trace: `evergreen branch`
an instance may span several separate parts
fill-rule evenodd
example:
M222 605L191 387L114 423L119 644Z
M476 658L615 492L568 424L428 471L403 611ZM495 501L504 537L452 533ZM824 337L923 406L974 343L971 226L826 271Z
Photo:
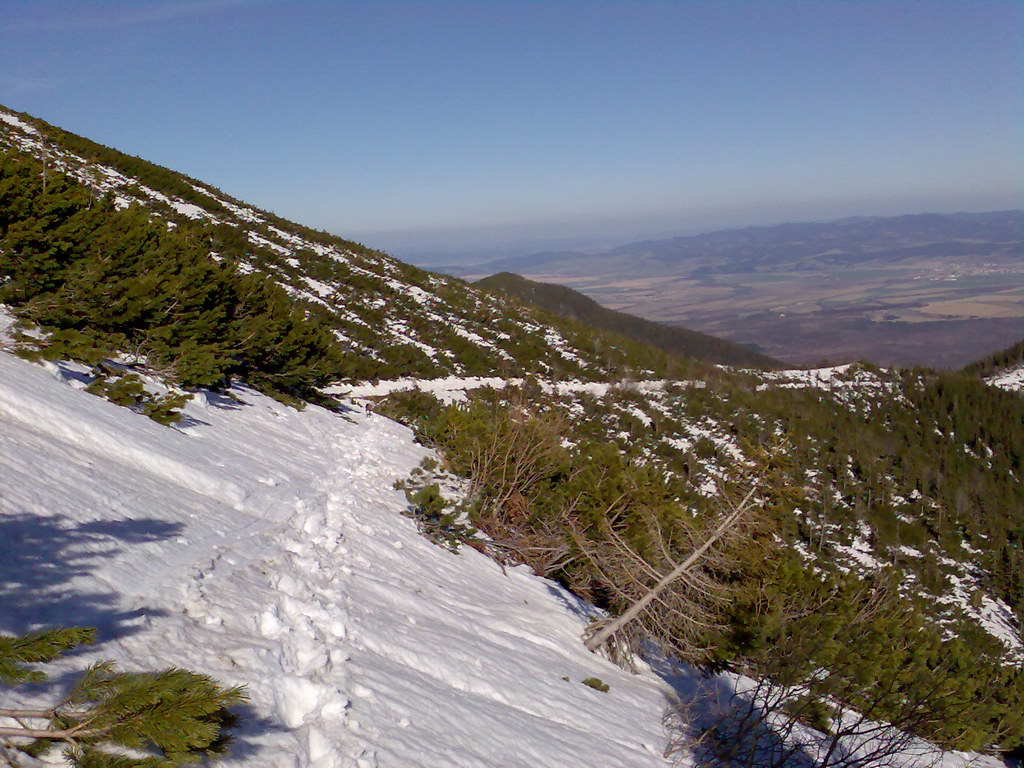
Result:
M15 738L27 738L71 742L82 739L94 738L105 734L107 729L84 729L80 726L55 730L47 729L0 726L0 737Z

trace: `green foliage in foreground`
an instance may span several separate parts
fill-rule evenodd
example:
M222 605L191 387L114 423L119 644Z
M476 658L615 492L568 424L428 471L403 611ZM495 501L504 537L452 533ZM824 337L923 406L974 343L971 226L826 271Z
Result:
M593 677L589 677L581 680L582 684L595 690L606 693L610 690L610 686L599 678Z
M131 408L164 425L175 423L180 417L179 409L185 405L190 396L185 394L169 393L162 395L153 394L146 389L143 380L135 374L128 373L123 375L109 378L102 376L96 378L86 388L87 392L105 397L115 404Z
M283 290L263 275L241 274L228 259L210 259L212 229L198 225L170 228L137 206L117 211L109 200L94 201L90 191L62 176L44 179L42 165L25 155L9 154L0 162L0 301L50 334L41 344L49 356L76 359L93 364L105 356L140 362L167 380L187 388L226 386L235 376L265 392L293 400L317 398L317 388L340 377L343 359L329 330L306 317Z
M948 629L931 619L929 602L899 592L894 568L884 569L871 584L836 570L814 569L782 544L784 537L801 537L795 510L815 504L814 489L801 486L803 452L815 449L821 476L829 476L851 500L902 467L864 432L872 423L895 426L880 413L867 415L818 401L818 407L800 411L802 418L831 416L839 422L815 435L833 435L843 448L823 464L825 445L811 442L807 424L786 424L794 445L763 465L762 508L754 530L720 562L698 575L711 592L686 598L710 620L698 631L670 618L660 600L640 618L642 630L678 656L709 669L733 669L764 679L781 688L806 688L809 698L800 715L820 723L833 702L954 749L1015 748L1024 742L1024 719L1016 703L1024 696L1024 671L1005 664L1000 643L975 633L948 640ZM574 443L564 443L565 421L557 399L526 386L526 392L480 390L465 404L444 406L428 393L395 392L379 407L414 428L419 438L443 454L445 469L468 480L469 495L464 511L490 538L489 551L495 556L525 563L614 614L622 612L636 594L629 580L652 584L643 571L662 572L688 554L695 538L686 532L706 530L715 513L715 501L696 492L687 472L669 472L651 454L598 439L620 427L596 402L594 414L572 411ZM958 377L938 382L905 381L904 404L913 396L918 413L956 414L950 399L981 395ZM959 471L954 463L967 428L939 419L923 420L941 427L934 453L950 463L951 479L980 472L968 463ZM625 572L601 556L624 541L638 559ZM749 412L760 413L757 438L774 434L773 409L753 410L740 389L733 393ZM762 395L766 401L790 401L816 400L818 393L786 391ZM712 405L726 387L689 390L696 404ZM974 430L995 430L988 438L1016 440L991 421L974 419ZM921 485L931 498L947 502L940 484ZM648 435L673 434L666 420L646 428ZM923 424L909 432L910 441L936 430ZM846 485L845 469L852 465L862 474ZM868 473L870 455L890 458ZM644 444L635 431L630 442ZM954 434L953 451L944 448ZM831 520L842 520L834 507Z
M89 667L61 701L50 707L35 709L8 709L0 706L0 716L16 718L17 726L0 726L0 741L37 757L62 747L65 759L77 768L172 768L193 765L223 753L227 743L226 731L236 720L227 709L246 700L241 688L224 688L205 675L174 668L158 672L132 673L117 672L111 663L102 662ZM68 651L95 638L92 629L68 628L43 631L21 636L0 635L0 685L45 682L47 675L33 665L55 660Z
M912 370L874 373L875 379L864 392L837 382L835 393L814 388L801 389L744 387L741 381L724 379L712 387L688 390L679 400L683 415L692 419L711 418L741 443L760 443L777 430L787 436L792 461L786 484L803 489L802 515L788 518L784 539L801 541L824 561L834 558L836 545L849 544L861 523L870 527L870 543L876 555L917 576L920 591L939 597L949 591L948 561L969 562L984 570L982 585L989 594L1004 599L1020 621L1024 618L1024 519L1019 515L1024 499L1024 398L959 373ZM906 555L907 547L920 551L920 557Z
M720 647L727 662L721 665L764 679L762 694L770 687L779 692L802 691L807 695L802 714L821 716L821 705L827 705L836 719L825 730L846 728L848 736L868 735L878 730L873 721L883 721L944 747L962 750L1009 749L1024 743L1024 715L1015 704L1024 698L1024 671L1002 663L999 655L962 637L950 637L926 617L927 605L899 596L892 568L866 580L844 574L812 575L792 561L763 582L756 597L741 598L734 607L733 635Z

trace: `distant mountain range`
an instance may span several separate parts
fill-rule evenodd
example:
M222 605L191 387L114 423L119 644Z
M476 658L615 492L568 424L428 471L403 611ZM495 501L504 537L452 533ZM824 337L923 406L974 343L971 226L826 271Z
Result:
M981 355L1009 345L1024 334L1024 210L980 213L922 214L893 217L854 217L828 223L798 223L736 229L633 243L594 253L567 251L548 252L447 269L453 274L477 279L497 272L514 272L528 279L571 286L611 309L729 339L795 364L815 364L824 359L841 362L863 359L882 365L924 365L956 368Z
M444 270L457 275L477 275L504 271L576 274L584 270L603 274L627 268L631 273L686 275L695 276L784 269L816 270L881 262L888 264L920 257L956 258L970 256L1021 258L1024 254L1024 210L943 214L928 213L890 217L851 217L827 223L794 223L723 230L702 234L636 242L599 252L553 251L495 260L465 267L451 266Z

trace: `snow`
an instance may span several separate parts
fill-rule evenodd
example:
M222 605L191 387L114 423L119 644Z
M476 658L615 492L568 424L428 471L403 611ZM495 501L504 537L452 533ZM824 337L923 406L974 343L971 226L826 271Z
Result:
M909 557L920 558L924 557L924 555L920 550L904 545L899 545L894 549Z
M697 439L703 438L708 440L719 450L730 456L733 461L741 464L748 463L746 458L733 438L722 434L724 430L719 426L716 431L714 422L710 419L704 419L703 422L713 426L703 426L690 422L679 422L686 431L686 436L665 438L664 441L682 451L689 451Z
M1012 611L1004 601L994 599L985 594L980 594L981 607L975 611L969 611L986 632L1000 640L1009 650L1013 658L1019 662L1024 659L1024 643L1022 643L1019 630L1015 628L1015 621Z
M206 210L194 204L171 200L170 206L179 213L193 220L204 218L211 218Z
M668 687L654 675L631 676L584 650L579 640L588 611L571 596L522 568L503 569L470 548L457 556L427 542L401 513L406 501L391 485L427 455L405 428L369 413L333 414L313 406L299 412L249 390L235 389L234 398L208 394L189 404L184 428L170 429L66 385L62 367L47 369L0 353L0 465L4 535L0 537L0 631L23 631L52 622L77 622L100 627L100 645L64 665L78 669L93 658L113 658L131 670L176 664L207 672L227 683L246 683L252 700L239 741L225 766L403 767L663 766L664 735L660 720ZM595 675L611 685L610 693L594 691L578 682ZM40 569L36 555L53 565Z
M801 386L822 387L837 381L842 381L842 377L848 376L853 364L845 364L843 365L813 369L796 369L762 373L765 379L780 380L787 382L781 386Z
M1005 370L996 375L985 380L991 385L1012 391L1024 391L1024 365Z
M300 278L315 291L318 296L322 298L333 296L335 292L335 288L322 282L306 276Z
M984 580L980 569L969 563L964 563L945 557L940 557L939 561L949 569L944 574L949 587L938 599L939 602L957 606L984 630L1006 646L1010 662L1016 664L1024 662L1024 643L1010 607L1001 599L994 599L981 590ZM976 592L977 605L971 598Z
M405 284L395 280L386 280L386 284L398 293L403 293L411 298L420 305L429 305L437 302L437 297L417 286Z
M330 387L325 390L328 394L342 394L361 400L385 396L401 390L417 390L434 394L443 403L462 402L466 400L466 392L482 388L504 389L507 385L513 387L522 385L524 380L520 378L482 377L462 377L453 376L434 379L420 379L406 378L357 383L353 386L346 385ZM622 389L635 392L649 393L662 391L669 382L662 380L620 382L546 381L538 381L542 391L559 395L584 394L602 397L614 389ZM636 408L634 415L642 421L650 418ZM677 385L703 385L703 382L670 382Z
M813 369L797 369L778 371L759 371L758 375L767 382L758 385L757 389L762 390L772 386L783 388L814 388L834 392L846 390L857 390L866 391L887 388L879 376L857 364L846 364L836 366Z
M849 545L833 544L835 550L845 555L850 563L856 562L864 571L878 571L886 564L874 556L870 540L872 536L872 531L869 525L864 521L858 521L858 530L857 535ZM847 572L851 570L846 564L836 564L840 570Z
M409 390L417 390L432 393L445 403L466 401L465 391L486 387L501 389L510 384L515 385L520 380L508 380L497 377L445 377L431 380L421 380L409 378L362 383L351 387L335 387L326 389L327 393L343 393L353 398L364 399L385 396L398 391Z
M581 367L587 367L586 361L577 354L572 346L558 331L553 328L548 327L543 329L545 342L549 347L553 349L565 360L575 363Z
M637 419L646 427L650 427L653 423L653 421L649 415L641 409L635 406L631 406L625 410Z
M19 129L24 132L29 134L38 135L39 131L33 126L27 123L16 116L0 109L0 120Z
M249 241L256 245L275 251L281 255L288 256L291 254L291 250L281 245L259 235L251 230L246 233Z
M413 333L405 321L393 317L387 319L384 325L394 340L401 344L407 344L415 347L419 349L432 359L436 360L439 353L437 349L408 334Z

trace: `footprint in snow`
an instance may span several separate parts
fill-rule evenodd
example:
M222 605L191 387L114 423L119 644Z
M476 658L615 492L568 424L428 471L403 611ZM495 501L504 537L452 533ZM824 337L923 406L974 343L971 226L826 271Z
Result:
M352 688L352 694L357 697L369 700L375 698L372 690L360 684L355 684Z

